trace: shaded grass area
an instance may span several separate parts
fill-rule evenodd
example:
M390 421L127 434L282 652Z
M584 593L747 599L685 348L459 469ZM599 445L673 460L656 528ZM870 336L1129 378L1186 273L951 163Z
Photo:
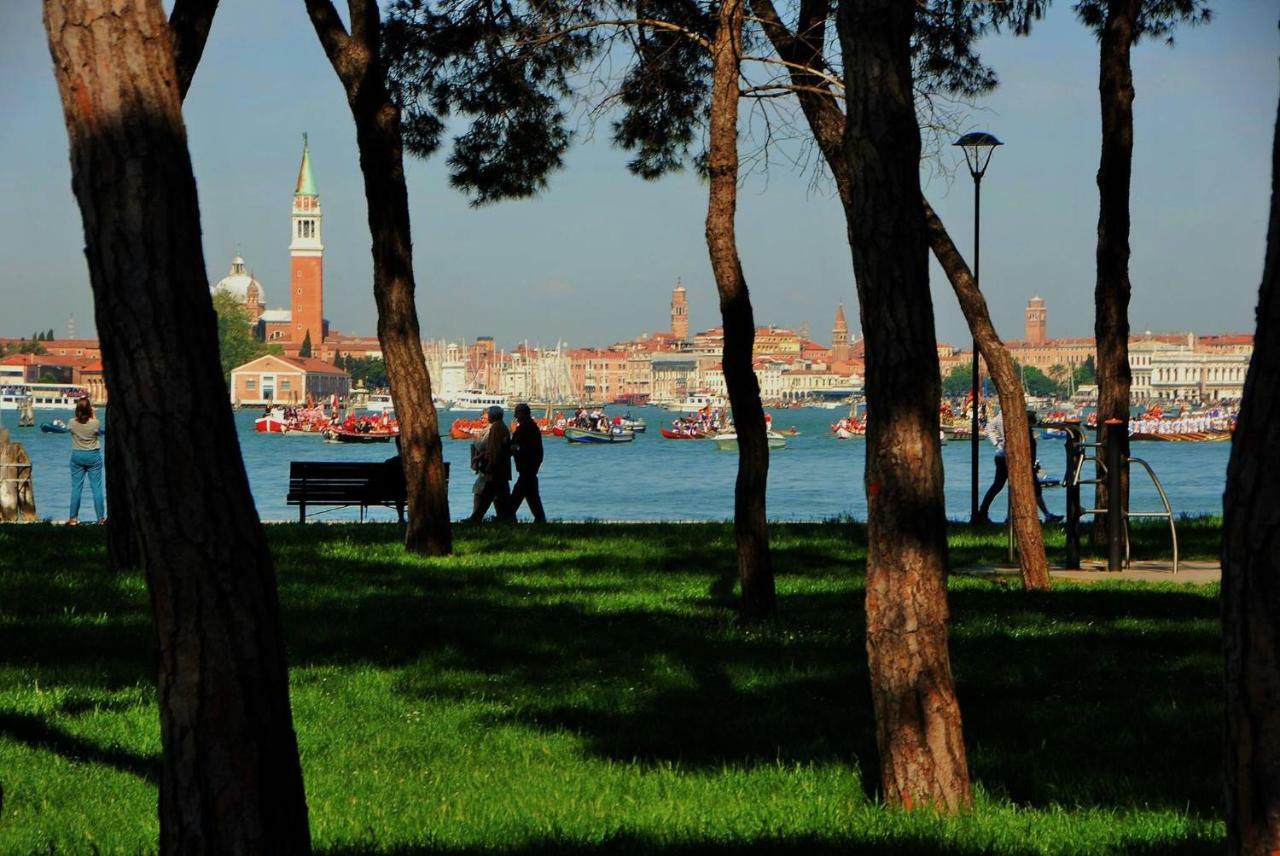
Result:
M732 532L727 524L458 527L457 557L433 561L404 555L394 526L271 526L291 660L292 697L317 851L330 854L611 853L846 853L1206 853L1221 850L1219 747L1221 704L1216 587L1095 583L1028 595L1000 581L956 577L951 582L952 653L977 795L976 810L955 820L887 812L877 806L878 771L865 661L862 608L865 531L852 522L774 526L781 616L773 625L744 627L734 618ZM159 743L147 598L141 576L107 574L100 530L27 526L0 529L0 853L153 852ZM956 528L951 539L953 565L993 562L1003 553L1002 531ZM1197 519L1180 526L1185 555L1215 556L1219 521ZM1160 527L1141 527L1134 541L1160 553Z

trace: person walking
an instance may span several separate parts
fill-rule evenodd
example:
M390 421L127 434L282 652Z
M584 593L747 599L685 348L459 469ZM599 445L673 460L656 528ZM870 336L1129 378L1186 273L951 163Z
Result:
M482 521L490 506L494 507L499 520L510 520L515 516L509 512L511 468L511 435L504 422L504 410L499 406L493 405L487 411L488 424L487 432L479 449L473 450L472 467L479 475L474 491L474 508L468 522L478 523Z
M527 502L529 510L536 523L546 523L546 518L539 491L538 472L543 460L543 446L540 428L532 417L529 404L522 402L515 406L516 427L512 437L512 451L518 476L510 497L510 517L514 518L522 502Z
M95 512L99 525L106 522L102 481L103 466L99 438L100 423L94 414L89 398L85 397L77 400L74 416L68 427L72 440L72 452L70 461L71 493L68 525L77 525L84 480L88 477Z
M974 521L975 524L990 524L989 511L991 505L1008 481L1008 472L1005 445L1005 434L1002 410L987 424L987 437L997 450L994 459L996 471L993 482L984 497L977 516ZM1061 522L1062 517L1049 511L1044 501L1040 481L1034 470L1036 460L1037 446L1033 426L1037 418L1033 411L1027 412L1033 470L1032 474L1037 504L1045 516L1045 523Z

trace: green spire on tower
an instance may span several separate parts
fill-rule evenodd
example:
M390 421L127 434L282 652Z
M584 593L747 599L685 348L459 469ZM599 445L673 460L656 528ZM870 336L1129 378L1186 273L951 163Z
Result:
M304 145L301 164L294 195L319 196L312 170L307 135L304 131Z

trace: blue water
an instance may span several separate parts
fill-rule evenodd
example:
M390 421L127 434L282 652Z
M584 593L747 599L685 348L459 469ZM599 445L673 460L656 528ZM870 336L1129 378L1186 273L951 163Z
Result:
M654 407L631 410L648 421L649 431L630 444L591 447L548 436L540 482L547 513L552 519L669 520L721 520L731 518L737 453L721 451L710 441L675 441L662 439L657 428L675 415ZM769 518L781 520L818 520L844 515L865 519L866 505L862 482L866 444L860 439L837 441L828 429L841 411L803 409L774 412L776 427L796 426L802 433L771 456L768 499ZM242 452L260 517L268 521L295 520L298 512L285 504L290 460L382 460L394 454L393 444L349 445L329 444L316 437L286 437L254 433L254 411L236 413ZM1154 443L1134 444L1134 454L1147 460L1160 476L1176 513L1219 514L1229 452L1229 443ZM39 429L16 429L16 413L1 414L14 439L24 444L33 461L37 512L42 518L65 519L68 510L70 441L67 435L40 434ZM970 448L967 441L944 445L948 517L969 518ZM449 503L455 520L470 513L472 476L468 469L468 443L444 440L445 459L453 464ZM1131 506L1135 510L1158 510L1159 499L1144 474L1134 469ZM1047 475L1061 476L1066 460L1061 442L1041 439L1038 452ZM985 492L993 473L992 448L983 442L980 491ZM1045 490L1046 501L1052 511L1063 513L1064 491ZM356 510L325 511L318 519L355 519ZM37 411L37 421L71 418L70 413ZM1006 515L1004 495L993 506L992 517L998 521ZM394 512L373 510L372 519L394 519ZM86 486L82 516L92 516ZM441 413L446 429L455 414Z

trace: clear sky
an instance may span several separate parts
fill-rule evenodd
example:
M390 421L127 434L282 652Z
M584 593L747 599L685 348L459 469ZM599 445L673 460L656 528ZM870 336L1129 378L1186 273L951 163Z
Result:
M703 235L706 188L688 173L648 184L625 173L626 155L610 148L603 132L579 143L542 198L475 209L447 185L442 157L408 164L420 313L426 336L458 338L492 334L505 347L519 341L600 344L667 326L670 289L679 276L689 289L693 330L720 322ZM1135 50L1136 134L1133 192L1132 324L1135 330L1251 331L1265 243L1271 141L1280 81L1280 41L1275 0L1216 0L1211 26L1178 32L1176 48L1145 42ZM325 216L326 316L345 333L375 332L369 241L353 126L343 95L298 0L223 0L185 108L202 212L205 258L211 282L225 275L236 246L265 288L268 306L287 306L289 212L304 130L308 132ZM983 184L983 285L1002 336L1021 337L1024 302L1036 294L1047 299L1050 335L1091 335L1097 200L1094 178L1098 158L1097 47L1092 35L1074 20L1068 0L1058 0L1031 38L991 37L981 47L1003 82L975 111L967 127L989 129L1004 141ZM72 313L80 336L94 333L79 217L70 189L66 139L36 0L0 1L0 336L52 329L61 336ZM827 341L836 302L844 302L856 329L856 300L843 218L835 200L806 173L777 164L767 176L746 179L739 206L739 244L759 323L810 327L816 339ZM972 182L963 170L953 178L931 177L925 190L966 255L972 247ZM963 343L969 337L949 288L935 266L934 293L940 339Z

